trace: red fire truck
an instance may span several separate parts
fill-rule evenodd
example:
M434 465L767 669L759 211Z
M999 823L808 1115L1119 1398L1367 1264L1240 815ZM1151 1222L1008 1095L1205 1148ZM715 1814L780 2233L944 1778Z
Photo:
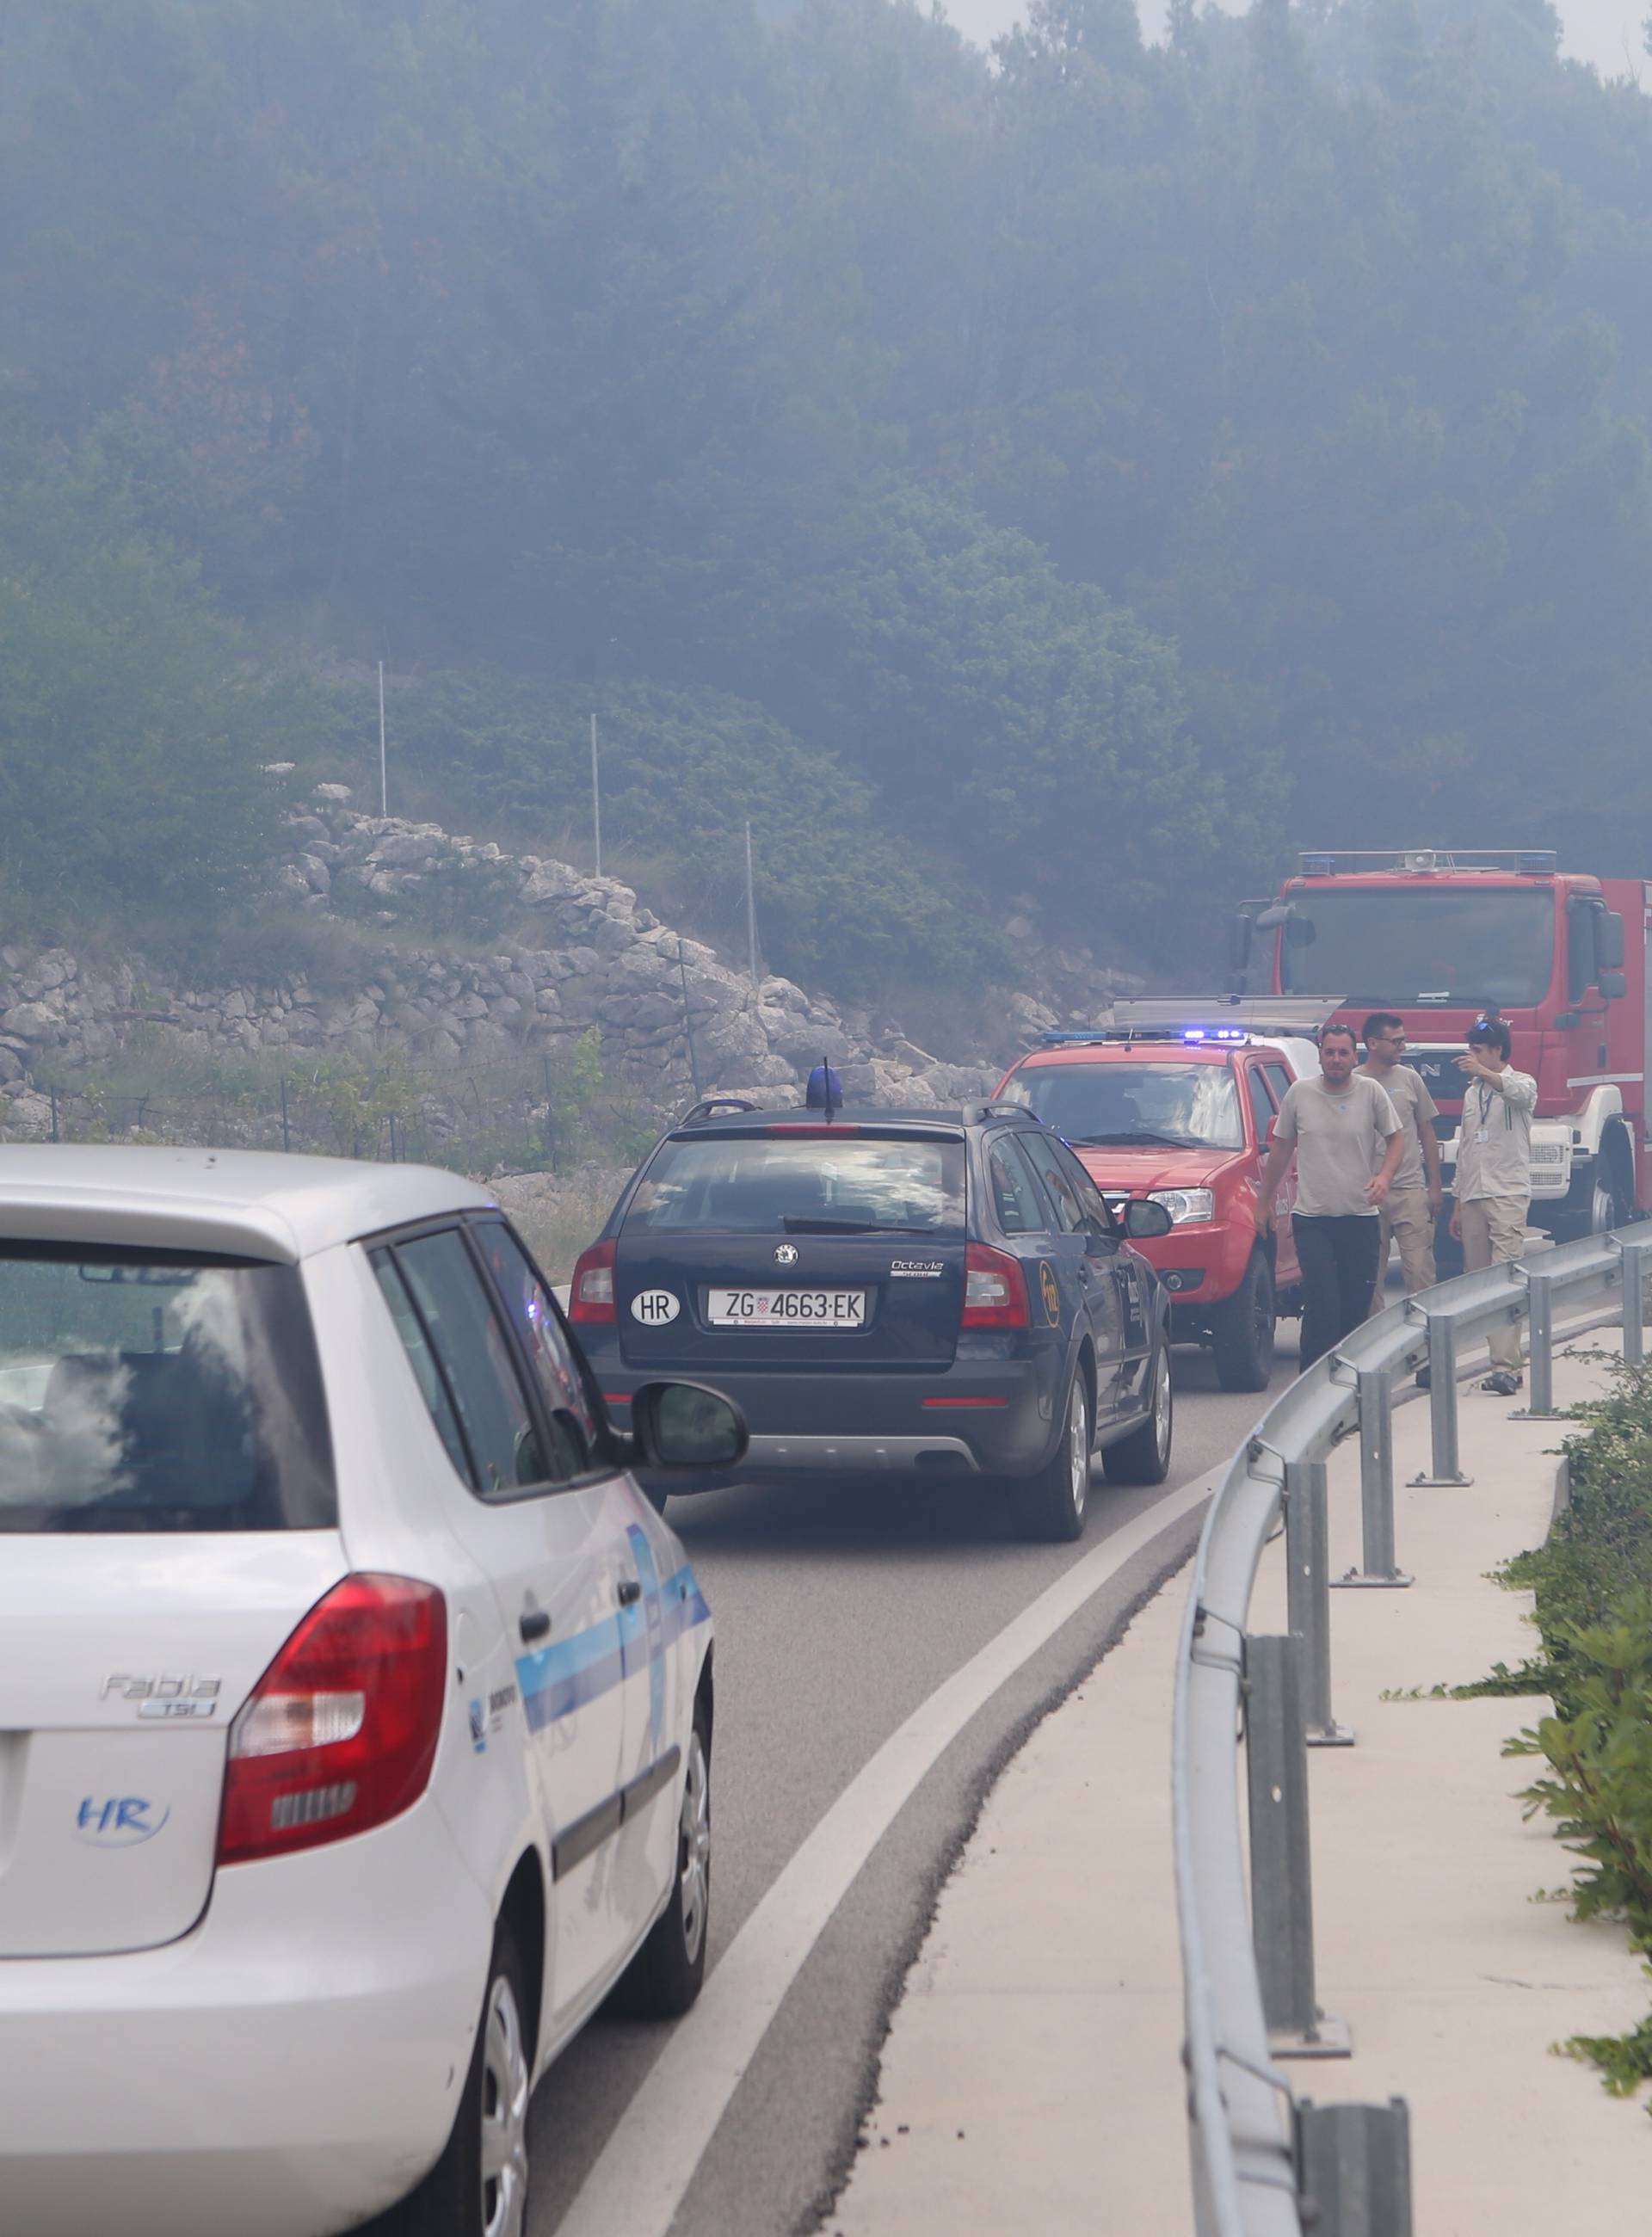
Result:
M1429 849L1378 852L1305 851L1276 900L1241 903L1235 925L1232 989L1337 1000L1337 1020L1358 1028L1371 1011L1390 1009L1404 1020L1413 1063L1437 1102L1448 1187L1461 1118L1463 1079L1455 1063L1477 1015L1496 1013L1510 1028L1513 1065L1536 1078L1539 1093L1532 1138L1533 1223L1563 1239L1608 1229L1652 1207L1652 1145L1648 1144L1646 1091L1652 883L1559 871L1553 852Z

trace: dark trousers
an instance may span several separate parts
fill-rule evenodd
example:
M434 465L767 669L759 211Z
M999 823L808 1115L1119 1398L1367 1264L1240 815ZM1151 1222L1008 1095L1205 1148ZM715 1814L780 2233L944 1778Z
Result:
M1300 1361L1304 1369L1333 1348L1367 1316L1371 1306L1378 1257L1380 1220L1375 1216L1306 1216L1292 1215L1293 1232L1301 1273L1302 1303Z

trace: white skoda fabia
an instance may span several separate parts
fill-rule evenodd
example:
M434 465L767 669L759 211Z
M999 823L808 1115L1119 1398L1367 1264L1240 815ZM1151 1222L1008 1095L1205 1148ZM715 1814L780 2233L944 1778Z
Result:
M629 1462L713 1468L740 1455L745 1432L726 1401L687 1384L635 1395L630 1436L616 1435L544 1280L483 1190L433 1170L223 1152L40 1146L0 1149L0 2232L6 2237L315 2237L364 2224L423 2237L509 2237L523 2229L532 2082L617 1983L631 2009L669 2016L692 2002L704 1966L710 1858L711 1625L683 1548L627 1473Z

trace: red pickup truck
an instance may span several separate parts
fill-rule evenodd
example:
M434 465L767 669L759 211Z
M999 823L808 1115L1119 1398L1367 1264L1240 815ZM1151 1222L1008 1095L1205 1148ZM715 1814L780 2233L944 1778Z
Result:
M1132 1197L1151 1198L1170 1211L1171 1233L1137 1245L1158 1270L1171 1297L1173 1336L1211 1349L1224 1389L1265 1389L1272 1371L1276 1317L1297 1311L1299 1277L1289 1218L1280 1217L1265 1242L1256 1234L1256 1192L1273 1118L1291 1081L1318 1069L1312 1033L1329 1005L1273 1002L1286 1015L1252 1021L1244 1013L1264 1006L1214 1001L1202 1010L1162 1000L1115 1004L1115 1025L1086 1033L1052 1033L1008 1072L994 1097L1028 1106L1071 1145L1115 1208ZM1287 1213L1295 1196L1294 1162L1279 1192L1276 1211Z

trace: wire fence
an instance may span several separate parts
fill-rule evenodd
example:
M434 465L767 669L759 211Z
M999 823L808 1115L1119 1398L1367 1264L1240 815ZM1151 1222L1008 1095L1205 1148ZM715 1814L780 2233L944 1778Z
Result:
M569 1172L595 1149L620 1151L653 1138L647 1113L604 1083L599 1047L593 1034L565 1060L545 1057L466 1067L416 1066L397 1054L169 1065L89 1066L36 1072L32 1086L44 1106L28 1131L56 1143L136 1142L304 1152L380 1161L433 1163L481 1174L504 1168Z

